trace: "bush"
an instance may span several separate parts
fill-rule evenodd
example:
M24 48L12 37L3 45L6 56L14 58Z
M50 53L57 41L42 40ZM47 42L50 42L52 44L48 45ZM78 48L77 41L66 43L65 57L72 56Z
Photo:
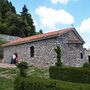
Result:
M84 63L83 67L86 68L88 68L90 71L90 63Z
M49 68L50 77L54 79L61 80L69 81L74 82L88 83L90 83L90 70L85 69L81 68L69 67L61 67L53 66Z
M25 77L26 75L26 71L25 71L28 67L28 66L27 62L23 62L25 61L18 63L17 66L19 68L20 72L20 76L21 76Z
M59 80L48 79L36 77L25 77L27 78L23 77L20 77L16 78L16 79L14 83L15 87L14 85L14 90L89 90L90 89L90 85L86 84L88 85L84 85L80 84L80 85L67 82L57 81Z
M55 65L58 66L62 66L62 63L60 62L56 62Z
M57 66L62 66L61 59L61 51L60 47L58 47L54 49L57 55L57 62L54 64Z

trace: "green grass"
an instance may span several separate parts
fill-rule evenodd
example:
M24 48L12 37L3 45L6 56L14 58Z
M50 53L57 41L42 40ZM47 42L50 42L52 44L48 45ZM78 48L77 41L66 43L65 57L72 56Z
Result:
M28 76L31 76L29 75L34 76L40 77L49 78L49 74L48 71L49 73L48 69L44 68L45 69L40 69L36 67L31 66L31 68L30 66L27 72Z
M0 68L0 90L13 90L13 84L15 77L19 74L19 70L16 68ZM49 78L49 76L48 69L44 68L46 69L40 69L32 66L31 65L27 71L28 76L39 77L45 78ZM90 90L90 84L87 84L75 83L63 81L60 80L59 82L60 82L62 86L67 87L71 87L76 88L74 87L79 88L77 87L81 88L81 87L84 89L78 89L81 90Z
M0 78L0 90L13 90L13 80L4 78Z
M16 68L0 68L0 90L13 90L13 86L14 80L16 76L19 72L20 71Z
M75 90L90 90L90 84L75 83L69 82L59 80L60 83L58 84L61 85L63 87L65 87L70 88L68 87L72 88L72 90L75 88L77 89ZM68 89L67 88L67 90L68 90Z

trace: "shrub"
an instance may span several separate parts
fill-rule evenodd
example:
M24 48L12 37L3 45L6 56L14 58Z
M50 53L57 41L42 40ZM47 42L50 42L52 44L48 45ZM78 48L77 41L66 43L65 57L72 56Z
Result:
M36 77L25 77L27 78L23 77L20 77L16 78L16 79L14 83L15 83L14 86L15 84L14 89L15 90L89 90L90 88L90 87L88 84L87 86L75 84L67 82L57 81L59 80L48 79Z
M20 72L20 76L21 76L25 77L26 75L26 71L25 71L28 67L28 66L27 62L23 62L25 61L18 63L17 66L19 68Z
M62 66L61 59L61 51L60 47L57 47L55 50L55 51L57 55L57 62L54 64L57 66Z
M74 82L88 83L90 83L90 70L85 69L81 68L69 67L61 67L53 66L49 68L50 77L54 79L61 80L69 81Z
M90 63L84 63L83 67L86 68L88 68L90 71Z

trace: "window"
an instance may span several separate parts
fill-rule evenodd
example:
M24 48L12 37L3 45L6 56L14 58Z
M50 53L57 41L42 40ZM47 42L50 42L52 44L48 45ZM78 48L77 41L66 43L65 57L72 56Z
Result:
M80 53L81 57L82 60L83 58L83 53Z
M30 49L30 56L33 57L34 57L34 46L31 46Z
M90 64L90 56L88 56L88 60Z

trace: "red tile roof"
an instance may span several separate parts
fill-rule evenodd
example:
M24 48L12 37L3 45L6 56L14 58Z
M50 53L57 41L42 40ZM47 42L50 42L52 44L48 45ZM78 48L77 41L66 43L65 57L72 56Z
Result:
M18 40L10 41L10 42L3 45L2 44L3 47L13 45L24 43L29 42L40 40L49 38L56 37L56 36L64 34L73 30L73 28L66 28L68 29L64 29L57 31L51 32L43 34L41 34L37 35L24 38L16 39Z

